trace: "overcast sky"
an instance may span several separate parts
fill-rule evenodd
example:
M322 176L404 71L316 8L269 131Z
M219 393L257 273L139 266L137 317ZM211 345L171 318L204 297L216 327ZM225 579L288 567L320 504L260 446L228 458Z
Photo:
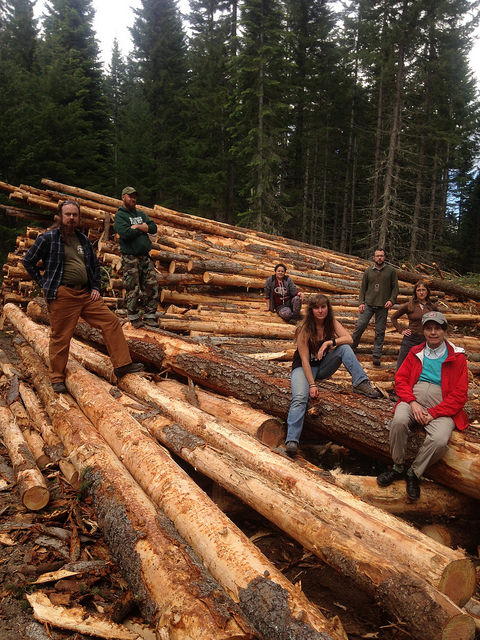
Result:
M128 26L132 26L134 18L132 7L137 8L141 5L141 0L93 0L93 5L96 11L94 27L101 50L102 63L106 64L110 63L112 44L116 36L121 50L124 55L131 50L131 41ZM471 67L480 84L480 28L477 33L477 39L470 58ZM44 10L45 0L37 0L35 15L40 16ZM188 12L188 0L179 0L180 11Z

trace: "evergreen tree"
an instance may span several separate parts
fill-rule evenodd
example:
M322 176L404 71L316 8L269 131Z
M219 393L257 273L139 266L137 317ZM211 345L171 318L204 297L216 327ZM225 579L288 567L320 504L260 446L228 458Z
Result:
M110 159L111 163L110 180L110 188L111 192L116 194L122 189L119 175L121 171L119 159L119 155L120 139L122 132L120 124L121 118L121 114L126 102L127 66L121 54L118 44L118 40L115 37L113 45L111 59L106 80L106 87L112 130L112 153Z
M0 174L4 180L16 183L17 181L37 183L39 179L37 156L38 140L42 138L43 133L38 113L42 106L41 87L34 66L34 60L37 43L37 29L33 14L34 1L26 0L6 0L1 4L0 39L0 84L2 88L0 95L0 144L2 151L0 155Z
M242 223L259 229L281 232L288 221L288 215L282 203L283 196L282 171L286 143L289 103L284 88L284 80L289 73L285 50L285 17L279 0L244 0L241 6L240 30L242 34L238 55L235 61L235 107L232 113L231 131L234 139L233 153L238 164L237 175L242 177L242 182L238 181L239 193L245 204L245 209L239 216Z
M231 208L228 201L229 185L229 150L231 145L228 132L228 98L231 86L228 70L231 59L231 36L233 16L233 8L224 0L192 0L190 4L191 12L189 16L191 34L189 50L190 74L188 107L189 119L188 150L186 156L186 161L189 172L189 187L194 208L197 213L222 220L228 219L227 210Z
M151 145L153 152L152 163L149 174L144 175L149 184L150 198L159 203L175 208L181 208L186 196L188 178L185 168L185 150L187 118L186 107L187 79L186 43L180 14L174 0L143 0L141 8L134 10L136 18L131 30L134 44L133 57L136 64L135 74L139 78L149 113L147 121L148 134L152 136Z
M45 90L47 106L43 114L44 137L43 164L46 173L60 181L73 182L83 187L101 191L107 185L108 163L110 156L110 126L104 82L98 57L98 48L92 27L94 12L90 0L52 0L47 6L47 13L44 20L44 35L39 58L42 84Z

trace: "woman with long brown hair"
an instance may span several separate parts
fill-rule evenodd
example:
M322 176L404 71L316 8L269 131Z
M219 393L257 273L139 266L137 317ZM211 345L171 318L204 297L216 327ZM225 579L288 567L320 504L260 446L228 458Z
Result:
M286 452L290 455L295 455L302 430L308 399L318 397L319 391L314 381L329 378L343 364L352 376L353 391L377 399L381 394L371 386L367 375L359 363L351 347L352 341L351 335L335 317L329 298L320 293L310 297L305 318L296 330L297 349L293 357L291 380L292 399L287 420Z
M397 370L398 370L412 347L420 344L425 341L422 324L422 316L429 311L438 311L438 307L430 301L431 291L427 282L419 279L413 288L413 294L410 300L406 303L402 304L392 316L391 321L397 330L403 337L397 361ZM398 320L402 315L407 315L408 319L408 327L404 327L399 324Z

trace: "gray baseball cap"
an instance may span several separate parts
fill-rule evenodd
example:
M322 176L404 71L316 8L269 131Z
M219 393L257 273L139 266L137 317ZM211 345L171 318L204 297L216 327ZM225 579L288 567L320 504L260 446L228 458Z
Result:
M122 191L122 196L127 194L131 195L132 194L137 194L137 190L134 187L130 186L126 186Z
M435 322L444 328L446 328L448 324L446 317L442 313L438 311L432 311L425 313L422 317L422 325L425 325L429 321Z

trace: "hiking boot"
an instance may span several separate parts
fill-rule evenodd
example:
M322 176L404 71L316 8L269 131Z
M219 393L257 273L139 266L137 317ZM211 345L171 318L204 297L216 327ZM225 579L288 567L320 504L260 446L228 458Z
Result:
M117 378L120 378L129 373L136 373L144 370L144 364L136 362L132 362L130 363L114 369L114 373Z
M377 478L377 484L382 487L386 487L399 480L405 476L404 472L399 472L392 468L381 473Z
M407 473L406 478L406 489L407 495L411 500L416 501L420 496L420 491L419 480L415 474L416 473L410 472L412 473Z
M296 456L296 455L298 451L298 443L294 441L290 441L286 443L286 454L292 457Z
M54 382L56 383L52 383L52 387L55 392L55 393L59 394L63 393L67 393L68 391L64 383L62 382Z
M364 380L358 385L352 388L356 394L357 393L362 394L370 398L376 399L382 397L381 392L373 388L369 380Z
M152 317L144 317L143 319L143 323L148 326L154 327L158 328L158 322L156 318Z
M380 357L374 356L373 356L372 360L373 366L378 367L382 366L381 365L381 362Z
M136 318L138 319L130 320L129 320L133 328L140 328L144 326L144 321L140 318Z

